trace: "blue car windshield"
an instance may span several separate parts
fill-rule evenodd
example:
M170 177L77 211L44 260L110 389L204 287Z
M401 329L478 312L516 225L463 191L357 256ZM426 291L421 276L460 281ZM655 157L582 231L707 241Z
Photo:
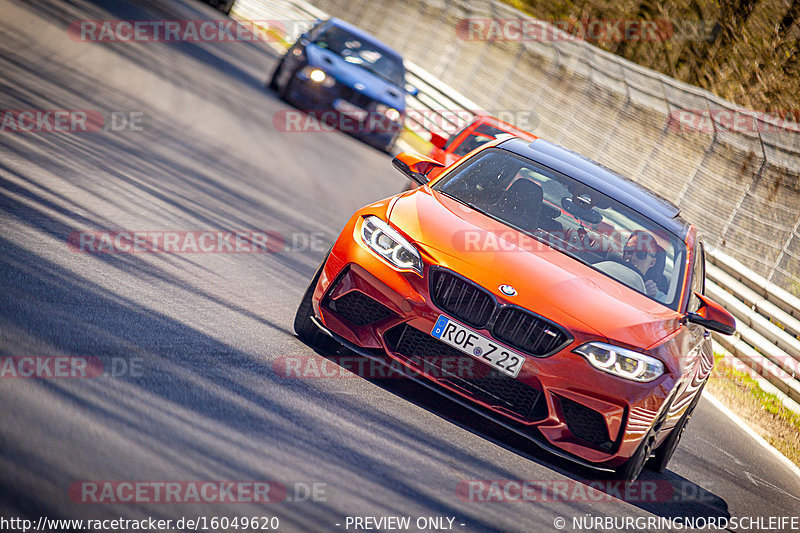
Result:
M404 66L397 56L391 54L372 43L356 36L350 32L340 27L332 26L322 33L314 42L316 46L326 49L340 56L347 62L359 66L380 77L386 81L398 87L404 87Z
M543 249L535 244L556 249L674 310L679 308L687 249L682 240L658 224L615 199L600 192L569 176L557 172L533 161L497 148L490 148L473 156L434 184L432 188L534 239L530 241L518 238L511 232L502 238L523 248ZM474 239L480 245L479 235Z

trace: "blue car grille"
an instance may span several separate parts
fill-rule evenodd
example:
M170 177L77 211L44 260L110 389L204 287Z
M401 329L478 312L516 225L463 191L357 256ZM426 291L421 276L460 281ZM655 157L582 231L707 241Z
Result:
M350 87L344 86L340 86L340 97L349 102L357 106L367 110L372 110L373 100L369 97L361 93Z

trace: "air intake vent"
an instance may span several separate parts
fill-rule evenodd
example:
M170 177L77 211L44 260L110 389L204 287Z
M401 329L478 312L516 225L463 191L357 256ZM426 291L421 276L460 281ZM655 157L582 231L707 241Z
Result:
M359 291L353 290L334 300L328 300L327 306L338 315L357 326L365 326L382 320L394 314L391 310Z
M579 403L563 397L559 397L560 404L565 417L565 421L571 433L576 437L587 442L591 445L606 451L611 451L613 444L610 439L607 426L604 417L599 413Z
M459 388L477 400L489 405L505 408L525 420L541 420L548 415L546 403L540 391L516 379L509 377L429 335L408 325L404 324L391 329L384 336L391 350L431 374L439 381L449 383Z

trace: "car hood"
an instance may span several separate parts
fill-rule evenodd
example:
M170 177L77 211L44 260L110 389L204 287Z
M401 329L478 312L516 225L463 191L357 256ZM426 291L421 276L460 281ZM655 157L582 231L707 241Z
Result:
M421 187L397 199L389 214L390 222L417 243L428 259L468 277L494 294L500 302L518 305L552 320L571 330L644 349L680 328L679 314L580 262L510 228L427 187ZM512 297L505 296L498 288L502 285L512 285L518 294Z
M332 76L341 84L357 90L357 91L394 108L401 112L405 110L405 89L394 85L376 75L357 65L347 62L340 56L330 51L310 44L306 49L309 65L320 68ZM361 85L356 89L356 84Z

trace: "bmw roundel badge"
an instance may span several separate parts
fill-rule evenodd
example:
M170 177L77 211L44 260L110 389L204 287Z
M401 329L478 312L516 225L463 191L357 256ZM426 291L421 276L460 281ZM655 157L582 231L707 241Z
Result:
M517 295L517 292L515 288L509 285L504 285L499 286L499 290L505 295L509 296L513 296Z

